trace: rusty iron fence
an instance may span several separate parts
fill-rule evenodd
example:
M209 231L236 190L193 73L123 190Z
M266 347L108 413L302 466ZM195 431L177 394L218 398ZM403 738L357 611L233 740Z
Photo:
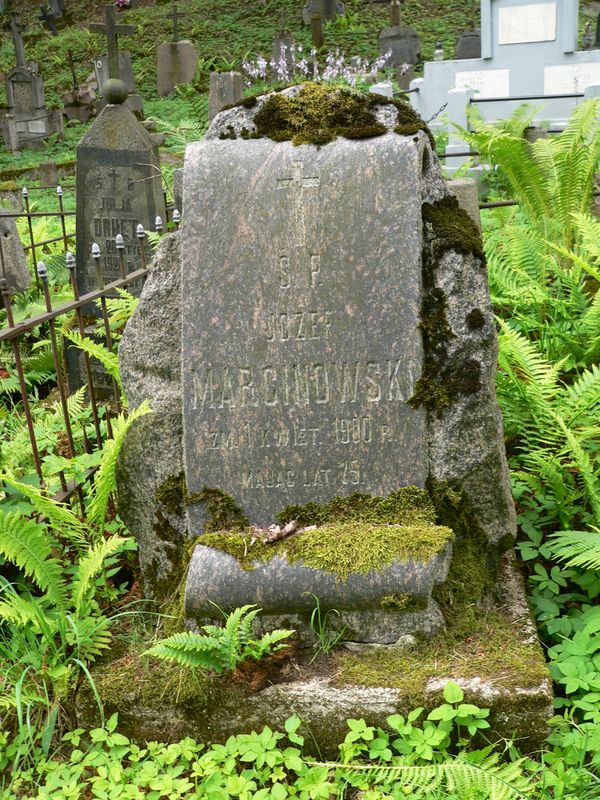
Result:
M84 369L85 384L85 400L91 411L90 434L84 422L75 436L68 400L70 393L67 378L66 349L59 340L60 323L67 321L82 338L99 342L111 350L113 341L106 298L114 297L117 289L128 287L136 281L143 282L150 270L144 246L148 234L141 223L136 227L139 244L139 262L134 269L128 270L123 237L118 234L115 238L121 277L105 285L103 263L105 256L96 243L92 248L96 277L96 288L81 295L79 290L74 256L72 252L75 236L67 224L75 215L75 211L65 211L63 203L63 189L56 187L57 207L55 211L31 212L28 189L23 190L23 211L5 214L16 219L26 217L30 243L22 248L29 251L34 264L39 295L45 311L16 322L14 302L4 273L0 269L0 287L6 318L4 327L0 328L0 346L12 348L12 372L18 381L17 401L21 403L26 424L35 472L42 488L46 485L42 465L43 452L38 443L32 410L33 393L28 384L24 362L24 336L37 331L41 338L49 341L56 378L56 387L64 430L62 452L71 458L102 446L104 437L112 437L111 418L121 411L119 392L116 382L111 378L112 392L104 396L99 392L92 358L86 351L80 351ZM55 306L45 262L41 257L44 246L62 241L64 265L68 272L68 284L64 287L73 298L65 302L63 291L60 304ZM61 491L51 493L54 501L76 503L85 516L84 486L98 467L87 468L83 480L68 480L63 470L57 473ZM42 241L35 241L32 221L37 217L59 217L61 224L61 235ZM158 216L151 226L160 236L167 227L177 228L181 218L179 212L169 205L165 222ZM91 333L86 309L96 301L99 308L98 324L103 333L100 339L97 329ZM0 236L0 268L5 261Z

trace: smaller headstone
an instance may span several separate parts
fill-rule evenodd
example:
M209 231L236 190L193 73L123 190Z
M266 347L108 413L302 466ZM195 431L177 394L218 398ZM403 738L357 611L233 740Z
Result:
M159 45L157 52L157 92L159 96L165 96L173 92L177 85L190 83L194 76L197 64L197 53L191 41L185 40L174 42L165 42Z
M157 92L159 96L165 96L171 93L177 85L189 83L194 78L197 62L197 53L191 41L179 39L179 21L187 15L178 11L175 3L171 12L166 17L171 20L173 25L172 40L159 45L157 53Z
M456 47L456 59L477 59L481 58L481 34L480 29L464 31L459 38Z
M104 284L121 278L120 264L115 242L116 234L123 235L126 272L131 272L141 267L141 248L145 247L145 255L149 262L151 255L147 241L137 237L137 225L142 224L146 230L154 230L154 222L158 215L165 221L166 215L158 152L150 136L124 103L127 96L126 88L120 80L112 79L103 88L108 103L90 127L77 147L77 199L76 232L77 243L76 264L78 284L81 294L97 287L96 268L91 252L92 244L97 243L100 247ZM138 294L140 287L133 285L128 290ZM85 313L98 313L94 305Z
M107 55L96 60L95 67L98 88L102 87L109 78L120 79L125 83L129 94L126 103L129 108L136 113L142 114L143 108L143 100L137 93L130 52L119 52L118 35L133 35L136 31L135 26L130 25L116 24L116 9L114 5L105 6L105 23L93 23L87 27L91 32L105 34L107 41ZM99 110L105 107L106 103L104 98L98 104Z
M396 26L383 29L379 35L378 40L378 45L380 54L390 53L389 66L400 66L404 64L416 65L421 59L420 52L420 42L417 34L414 28L406 26Z
M17 230L14 218L8 216L0 209L0 276L7 279L10 295L26 291L31 283L31 277L28 267L27 258L22 246ZM0 307L3 307L3 302L0 298Z
M209 120L212 120L225 106L239 102L243 97L243 76L237 72L213 72L210 74L209 91Z
M584 49L587 50L591 49L594 42L594 35L591 22L587 20L584 27L583 40Z
M87 81L80 85L78 82L75 68L75 64L72 51L69 48L68 55L72 78L72 89L63 95L62 99L63 103L63 114L69 119L76 119L82 122L85 122L96 113L96 92L91 83L97 87L94 74Z
M56 187L59 182L59 177L56 162L52 161L41 162L37 170L41 185L45 187Z
M51 134L62 132L62 115L47 109L45 103L44 85L35 62L27 63L22 35L23 29L16 14L11 14L11 28L17 65L6 74L6 89L8 105L8 112L1 121L1 126L6 148L13 152L17 151L23 147L34 147L38 145Z
M339 0L307 0L303 8L303 20L306 25L310 25L312 16L317 13L323 22L334 20L338 16L343 16L345 13L345 4Z
M118 54L119 72L118 70L119 77L127 87L128 93L126 104L134 113L138 114L143 112L143 99L137 92L137 90L133 68L131 52L127 51L120 51ZM107 55L101 55L95 62L95 71L97 84L100 89L110 77L109 58ZM105 98L100 98L97 104L99 112L105 107L106 103Z

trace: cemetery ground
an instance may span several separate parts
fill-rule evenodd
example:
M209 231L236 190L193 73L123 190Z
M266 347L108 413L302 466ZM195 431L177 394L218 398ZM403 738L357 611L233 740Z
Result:
M248 508L283 479L249 469L234 447L231 461L215 462L233 480L246 469L244 509L226 492L194 483L193 453L187 452L187 485L181 465L182 436L173 420L185 405L188 426L200 401L208 419L229 396L251 396L250 368L229 391L224 372L205 371L203 389L179 374L174 331L187 330L187 362L200 361L197 344L209 326L206 315L247 311L255 276L241 275L232 306L219 307L219 258L230 248L219 168L219 128L189 151L188 219L212 219L208 234L171 222L148 239L156 260L141 302L126 290L97 307L42 323L0 350L0 464L3 500L0 509L0 797L12 799L146 798L414 798L418 800L582 799L600 797L600 545L600 271L600 223L591 212L600 145L598 100L581 104L562 135L531 145L523 139L526 113L495 130L483 125L468 141L488 166L489 195L518 201L518 205L482 210L483 246L475 226L439 188L428 137L408 113L401 133L295 147L268 138L231 141L256 159L288 158L274 189L297 248L315 234L315 192L339 173L352 181L357 147L366 147L376 169L377 142L432 174L396 185L383 170L361 190L359 211L340 194L330 206L345 208L342 221L327 209L326 228L338 249L308 262L306 296L319 290L327 261L386 240L381 231L365 223L386 188L386 228L410 242L416 228L427 230L424 299L387 280L384 267L366 277L385 286L369 334L384 343L383 355L363 380L366 395L394 395L402 378L384 362L388 342L385 324L394 307L413 308L421 333L403 345L417 364L423 337L425 356L405 436L439 437L460 403L481 391L468 342L478 337L501 408L518 532L515 561L506 546L499 566L486 560L492 549L483 535L468 536L473 516L462 492L442 480L380 497L349 492L359 480L352 462L339 474L342 499L322 494L327 469L313 471L308 492L290 508L277 501L261 524L249 527ZM207 63L190 90L153 101L155 44L168 36L167 6L141 3L122 20L144 26L145 34L130 42L146 112L172 127L160 160L171 200L173 167L181 163L185 139L199 140L207 129ZM268 3L193 3L178 4L190 15L201 8L194 32L200 58L224 69L269 47L277 22ZM233 568L230 594L258 580L264 603L275 585L293 588L304 566L320 574L318 589L305 595L304 623L287 612L271 627L252 628L256 609L240 602L219 627L199 628L193 641L182 630L187 607L222 591L215 578ZM394 568L392 555L447 573L429 593L414 594L410 574L391 575L407 585L382 597L385 623L407 613L423 628L395 634L391 646L379 621L359 619L331 600L343 585L367 590L366 575ZM47 310L46 286L54 308L72 299L63 241L45 246L39 287L10 299L15 324ZM61 350L78 344L104 376L104 398L92 407L82 387L67 397L73 447L65 427L53 348L55 333ZM43 65L50 98L69 87L64 45L72 46L79 70L97 50L96 39L74 23L57 37L32 40L32 52ZM63 208L74 212L73 150L90 125L67 126L67 138L32 156L0 156L0 166L14 168L3 189L20 192L30 168L52 156L65 186ZM328 337L345 285L325 297L332 307L295 324L266 317L265 338L302 339L302 324L319 345ZM362 54L361 26L375 32L385 19L384 8L348 2L350 35L339 23L339 42ZM453 333L458 308L433 282L465 267L460 292L476 298ZM336 445L373 442L369 421L333 418ZM157 564L146 541L135 542L120 516L133 519L155 514L152 531L163 553ZM256 231L267 217L276 235L278 218L260 182L246 213ZM351 329L334 342L338 361L328 365L343 376L362 331ZM271 368L262 399L269 410L290 388L286 371ZM396 456L381 418L375 464L384 483ZM246 125L259 110L251 102L224 113L221 132ZM301 100L272 100L277 135L291 139L284 108L301 109ZM415 24L428 50L439 35L439 17L422 12ZM201 507L207 533L182 545L181 525ZM201 569L202 550L212 550L218 570L202 573L188 594L185 573ZM443 33L450 43L472 20L468 4ZM61 504L49 499L73 480L83 481L82 493ZM61 222L35 222L35 240L61 236ZM56 191L30 192L36 209L57 209ZM363 97L351 106L363 129L376 105ZM302 172L295 154L310 147L320 172ZM463 346L468 357L449 370L439 354ZM143 383L153 407L141 401L139 376L145 364L158 382ZM304 448L317 433L306 427L287 432ZM31 417L24 412L17 359L22 360ZM421 181L428 200L413 207L405 200ZM278 251L280 291L285 291L290 265ZM485 302L482 246L485 252L493 311ZM220 329L205 346L220 354L226 335ZM140 485L126 487L122 477L129 464ZM537 627L535 631L521 590L522 574ZM370 291L357 272L352 278L356 295ZM93 163L81 160L78 173L97 177ZM39 464L31 451L29 424L39 445ZM389 102L378 121L404 109ZM107 113L133 124L121 105ZM203 253L199 264L181 258L195 249ZM323 383L314 378L314 398L324 400ZM455 539L452 563L444 563L450 537ZM183 303L175 267L182 259ZM369 628L368 645L356 634L361 624ZM83 5L69 4L80 24ZM240 167L239 197L248 190ZM19 220L22 239L27 242L27 220ZM494 327L500 348L495 374ZM201 207L204 190L215 202ZM67 216L69 242L76 222ZM420 467L417 448L409 468ZM326 375L319 360L314 376Z

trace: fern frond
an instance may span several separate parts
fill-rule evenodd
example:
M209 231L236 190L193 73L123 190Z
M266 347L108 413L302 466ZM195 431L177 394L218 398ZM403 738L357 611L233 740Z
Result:
M63 577L63 564L51 556L55 546L44 525L23 518L17 514L4 512L0 508L0 552L6 559L15 564L44 591L49 602L53 604L60 610L64 610L67 603L65 585Z
M548 538L549 547L556 558L565 562L569 566L581 567L592 570L600 570L600 531L596 529L589 531L564 530L551 534Z
M204 636L189 632L181 632L160 641L144 653L166 661L174 662L184 666L209 670L221 673L226 667L220 655L219 643L211 637Z
M124 537L114 535L99 542L88 551L86 555L81 558L76 567L71 590L72 604L76 613L80 613L89 592L94 589L92 581L102 569L106 558L118 552L127 541Z
M151 411L149 403L145 401L127 416L121 415L113 421L113 438L107 441L103 449L102 463L95 477L93 496L88 508L88 523L96 525L101 529L104 523L110 498L115 489L116 482L115 477L118 456L126 435L134 423L140 418Z
M590 455L586 452L571 429L570 430L561 416L557 414L556 419L565 436L568 449L571 453L574 459L572 466L576 468L585 487L587 492L587 496L593 512L595 520L600 524L600 494L597 488L600 486L599 475L595 473L590 459Z
M68 506L59 503L45 496L38 487L20 482L8 473L1 473L0 477L1 481L11 486L28 499L34 509L35 514L48 520L50 525L61 538L79 547L86 544L86 530L84 525L71 510Z
M105 346L86 337L82 337L79 332L72 330L67 334L67 338L91 357L96 358L102 365L108 374L116 381L121 393L123 393L123 389L119 370L118 357L115 353L110 352Z
M460 757L439 764L423 765L400 764L391 766L349 765L333 762L307 762L312 766L325 766L331 769L338 769L343 774L363 773L370 783L380 783L394 777L401 781L404 788L425 788L429 791L444 788L461 796L465 796L478 793L487 800L518 800L530 796L528 780L523 776L521 762L515 762L508 764L498 764L498 758L496 754L477 764Z

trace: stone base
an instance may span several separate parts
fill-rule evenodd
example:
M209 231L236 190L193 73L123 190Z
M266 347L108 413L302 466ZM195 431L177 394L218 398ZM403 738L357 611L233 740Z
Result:
M260 665L254 673L236 676L237 680L194 677L180 669L134 653L93 670L93 680L105 704L105 713L119 712L121 730L139 742L152 740L175 741L187 735L206 742L224 741L229 735L261 729L265 725L282 731L285 719L294 713L303 718L308 745L323 758L334 758L347 730L346 719L362 718L369 724L386 728L386 717L422 705L428 710L443 702L442 689L450 679L463 686L466 701L491 709L487 739L511 738L524 753L539 748L547 734L547 722L552 713L552 688L544 657L533 628L520 578L511 558L505 557L498 592L503 602L493 610L472 615L470 627L461 626L461 635L444 633L427 642L406 637L400 645L337 649L329 658L321 657L309 665L310 653L274 667L269 672ZM79 725L95 725L97 710L88 690L80 699ZM272 682L264 688L255 690L263 668L262 680Z

